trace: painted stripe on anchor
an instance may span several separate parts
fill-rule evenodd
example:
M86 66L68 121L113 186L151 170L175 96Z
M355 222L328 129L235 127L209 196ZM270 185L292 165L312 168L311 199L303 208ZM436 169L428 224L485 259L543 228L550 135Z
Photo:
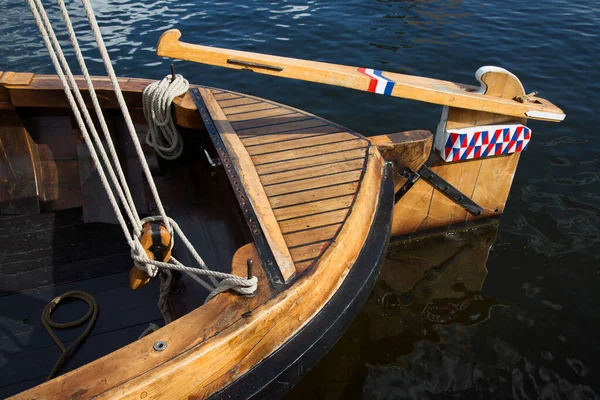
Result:
M357 71L367 76L371 79L368 89L369 92L377 93L380 94L391 95L395 82L387 78L382 75L382 71L368 68L358 68Z

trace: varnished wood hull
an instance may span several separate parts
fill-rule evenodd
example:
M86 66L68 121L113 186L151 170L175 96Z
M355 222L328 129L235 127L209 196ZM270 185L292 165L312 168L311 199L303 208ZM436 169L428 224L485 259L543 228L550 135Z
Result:
M86 365L20 394L15 398L184 398L275 396L289 389L337 340L367 297L377 276L390 235L397 237L468 221L466 214L420 181L394 204L394 194L405 184L398 172L405 166L416 170L431 154L431 133L420 131L370 139L308 113L251 96L217 89L201 88L212 103L209 108L219 134L237 135L237 147L245 149L246 165L256 169L253 179L266 187L259 195L272 207L270 225L279 227L278 238L289 248L287 272L275 269L252 243L239 248L231 262L233 274L246 275L246 260L253 259L259 286L256 296L249 298L223 293L156 332ZM97 197L98 181L81 140L77 142L77 160L68 160L70 167L79 168L79 174L59 174L62 179L81 179L81 192L62 196L54 181L46 182L45 168L57 172L66 161L43 151L19 121L19 116L32 109L43 109L68 115L66 100L56 77L22 74L6 78L0 87L0 112L17 119L0 127L0 138L19 134L25 151L6 146L9 161L25 159L28 166L25 179L6 178L23 190L3 191L9 196L0 200L0 211L8 213L33 213L82 206L85 222L112 222L110 212L93 212L107 205ZM190 93L175 100L174 114L177 123L189 136L207 138L205 126L210 119L199 113ZM151 80L123 79L121 84L135 121L143 123L141 112L141 91ZM113 93L106 79L98 78L97 84L104 108L108 113L117 108ZM435 167L451 181L456 175L460 185L464 174L471 175L467 163ZM240 225L247 243L267 229ZM158 341L166 341L166 350L158 352L152 346ZM504 185L504 194L508 193L514 170ZM487 193L488 187L475 181L475 186ZM433 201L440 202L442 209L432 207ZM233 184L238 177L229 175Z
M275 207L275 216L291 249L295 272L285 283L271 278L277 274L273 266L263 265L254 244L250 243L238 249L231 262L231 273L246 276L246 260L254 260L253 274L260 279L256 296L247 298L230 293L222 293L208 303L189 312L154 333L56 378L19 394L14 398L194 398L221 397L232 394L238 397L279 392L272 384L281 374L290 386L334 343L363 303L377 277L389 238L393 203L393 180L391 166L367 140L354 132L337 136L350 142L349 149L330 153L327 146L309 145L310 157L318 157L325 170L329 169L328 157L337 160L348 151L350 163L353 181L349 183L342 178L349 173L336 171L331 180L348 190L342 193L341 200L317 197L333 186L322 187L321 178L312 176L316 166L305 162L305 156L294 156L295 147L284 141L285 157L280 160L267 150L252 155L261 175L268 168L265 180L280 179L284 182L271 182L266 191L281 208ZM16 86L6 84L1 112L14 115L17 120L34 109L50 109L64 119L66 107L53 77L25 77ZM44 200L48 195L42 182L47 175L32 170L22 184L31 189L24 204L18 190L11 192L10 204L23 204L25 213L54 211ZM25 153L18 153L35 166L40 147L36 142L42 134L21 124L19 134L32 144ZM183 133L195 140L206 135L195 113L188 113L181 125L191 130ZM306 174L298 189L286 189L288 169L280 168L290 154L294 173ZM93 222L99 213L85 212L86 204L102 207L95 196L86 197L82 191L79 204L84 207L83 218ZM136 87L128 92L134 117L138 111L141 81L135 81ZM207 162L196 153L172 167L190 162L190 168L207 168ZM86 166L78 178L91 189L98 188L89 178L96 172ZM223 101L241 97L212 89L213 96ZM102 92L107 112L113 107L109 89ZM248 234L246 224L241 224L239 228L247 242L255 233ZM56 198L52 206L69 208L73 205ZM167 343L165 350L156 351L153 345L160 340ZM337 215L324 226L322 215ZM47 157L47 163L63 162L59 157ZM81 172L85 158L74 159ZM306 116L303 112L289 109L288 114ZM15 148L5 147L12 161ZM177 214L176 201L169 212ZM123 88L127 91L129 81L123 81ZM266 158L267 162L259 164L260 157ZM269 139L266 145L272 147L274 142ZM318 119L320 126L330 126ZM188 291L198 290L188 284ZM171 202L166 189L167 205ZM25 82L29 89L18 85ZM194 214L193 206L186 211ZM308 228L309 234L299 234ZM8 131L0 129L0 136ZM81 157L83 149L76 154Z

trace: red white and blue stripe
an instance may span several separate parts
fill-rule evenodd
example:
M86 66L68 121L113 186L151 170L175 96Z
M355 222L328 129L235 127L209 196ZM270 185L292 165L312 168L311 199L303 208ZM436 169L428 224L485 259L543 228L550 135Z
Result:
M443 148L437 148L441 156L447 162L481 158L491 156L520 152L526 150L531 138L531 129L519 124L509 124L507 125L495 125L456 129L450 130L445 130L443 140L436 143L443 144Z
M368 89L369 92L371 92L380 94L391 95L395 82L383 76L382 71L368 68L358 68L357 71L371 78Z

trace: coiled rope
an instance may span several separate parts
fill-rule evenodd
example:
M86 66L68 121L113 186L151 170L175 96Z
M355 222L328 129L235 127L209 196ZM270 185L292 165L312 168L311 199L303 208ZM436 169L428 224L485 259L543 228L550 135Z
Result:
M149 146L153 147L158 155L164 159L169 160L173 160L179 157L183 150L183 142L178 132L172 117L171 106L173 99L187 92L189 85L188 81L182 76L178 74L174 76L171 73L161 80L149 85L143 90L142 97L144 115L148 123L149 127L146 137L146 142Z
M81 291L69 291L55 298L47 304L42 313L41 319L42 323L50 336L63 353L57 360L50 373L47 380L51 379L55 376L65 363L75 352L83 341L85 340L92 329L98 317L98 307L94 298L88 293ZM69 298L82 300L89 305L88 312L82 317L75 321L63 323L58 323L52 320L52 314L60 302ZM67 329L79 326L90 320L87 326L80 336L68 346L64 345L54 332L53 329Z
M136 266L145 271L151 276L155 276L158 268L168 268L186 272L195 280L211 291L206 301L212 299L216 293L231 289L241 294L247 295L255 292L257 285L256 276L249 279L219 272L210 271L179 227L166 214L146 160L104 42L89 0L81 0L118 102L143 171L160 215L154 218L162 220L170 232L175 231L193 256L199 267L194 268L185 266L172 257L168 263L148 259L139 239L143 223L149 219L140 220L128 186L99 102L73 27L64 0L57 0L78 62L89 90L89 94L105 141L109 148L110 158L105 150L86 105L44 8L40 0L27 0L35 20L74 115L115 214L131 250ZM169 138L159 136L157 131L152 142L171 150L161 150L168 156L173 156L182 145L181 140L172 135L173 131L170 126L172 120L167 115L172 95L181 89L178 84L177 88L155 89L156 107L158 111L155 126L169 130ZM133 228L131 233L120 206L124 208L125 214ZM108 180L105 168L116 191L116 196ZM199 275L205 276L211 281L212 285L201 279ZM180 144L172 146L178 140ZM217 282L217 278L223 281Z

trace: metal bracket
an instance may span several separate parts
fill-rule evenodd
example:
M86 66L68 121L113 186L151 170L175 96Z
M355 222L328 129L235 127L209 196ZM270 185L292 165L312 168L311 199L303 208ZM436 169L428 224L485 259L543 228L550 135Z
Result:
M461 192L440 176L434 172L428 167L428 166L423 165L418 172L414 172L407 168L400 171L400 175L406 178L407 182L403 187L396 195L396 202L400 199L405 192L409 190L419 178L423 178L436 189L443 193L451 200L458 204L471 214L475 216L480 216L483 212L483 208Z

